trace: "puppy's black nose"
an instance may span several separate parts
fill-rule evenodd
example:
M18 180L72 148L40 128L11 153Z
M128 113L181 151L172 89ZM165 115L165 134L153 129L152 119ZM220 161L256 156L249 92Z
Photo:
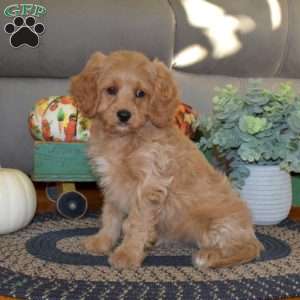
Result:
M117 116L118 118L121 122L125 123L129 120L131 116L131 112L127 110L121 110L117 112Z

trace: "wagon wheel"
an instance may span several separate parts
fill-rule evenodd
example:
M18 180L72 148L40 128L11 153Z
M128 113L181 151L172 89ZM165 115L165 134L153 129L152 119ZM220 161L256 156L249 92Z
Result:
M88 204L87 206L87 201L84 195L77 191L73 191L69 192L66 192L61 194L57 200L57 211L63 216L70 219L75 219L80 218L84 216L87 210Z
M56 208L59 214L67 218L71 219L75 219L80 218L84 216L86 212L88 207L88 203L86 197L82 194L76 190L74 183L57 183L55 184L48 184L46 188L46 192L47 196L50 201L56 202Z

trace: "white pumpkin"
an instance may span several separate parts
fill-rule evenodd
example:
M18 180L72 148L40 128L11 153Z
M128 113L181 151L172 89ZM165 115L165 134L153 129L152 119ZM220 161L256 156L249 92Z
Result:
M0 234L7 234L25 227L32 219L35 213L37 204L36 193L35 189L29 177L19 170L14 169L2 168L0 166Z

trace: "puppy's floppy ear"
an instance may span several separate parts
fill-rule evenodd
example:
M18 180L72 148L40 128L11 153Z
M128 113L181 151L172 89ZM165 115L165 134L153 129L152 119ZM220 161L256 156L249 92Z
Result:
M98 94L97 85L97 81L100 75L102 66L106 56L100 52L95 52L90 58L81 73L71 78L70 92L78 106L79 110L86 116L90 118L94 117L97 111L98 104L97 101Z
M155 78L154 87L154 92L153 96L150 101L150 106L148 110L150 119L152 123L156 126L161 128L165 127L174 122L175 112L178 107L179 103L178 96L178 92L175 81L172 77L170 70L161 62L156 59L152 62L154 69Z

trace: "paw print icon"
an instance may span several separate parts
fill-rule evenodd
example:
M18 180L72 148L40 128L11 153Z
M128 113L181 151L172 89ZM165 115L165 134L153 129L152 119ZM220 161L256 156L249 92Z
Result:
M17 48L23 45L27 45L33 48L39 46L39 37L43 34L45 30L45 26L41 23L36 23L34 16L29 16L25 18L19 16L14 19L12 23L7 23L4 28L5 32L10 35L10 43L12 47Z

